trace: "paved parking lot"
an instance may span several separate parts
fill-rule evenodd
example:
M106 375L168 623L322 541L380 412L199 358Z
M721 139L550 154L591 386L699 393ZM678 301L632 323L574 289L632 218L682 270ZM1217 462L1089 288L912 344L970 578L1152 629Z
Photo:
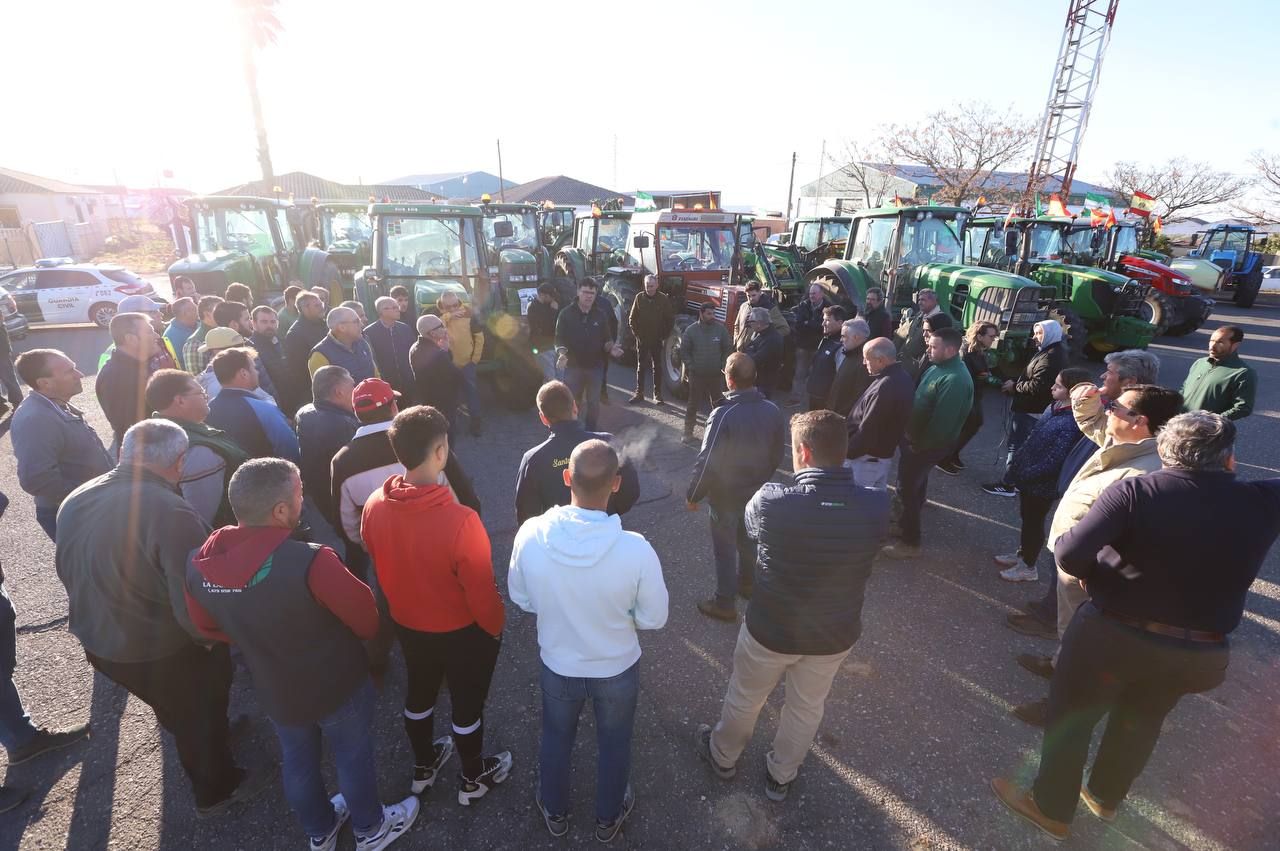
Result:
M689 741L695 724L717 718L737 628L703 618L693 606L714 586L706 512L686 513L682 497L695 451L679 444L679 409L622 406L632 382L625 368L613 368L614 404L606 407L602 427L617 431L642 469L642 498L625 525L648 536L661 557L671 596L671 617L664 631L643 634L642 683L632 778L638 805L616 845L638 848L824 849L829 848L1041 848L1049 842L1004 810L986 787L990 777L1010 772L1025 780L1034 773L1041 733L1009 716L1010 705L1041 696L1046 686L1014 664L1016 652L1049 651L1050 644L1013 634L1003 619L1038 588L1000 582L990 555L1009 550L1017 535L1017 501L988 497L977 488L996 470L999 412L993 398L986 428L967 451L968 470L957 479L935 474L925 518L925 556L911 563L879 561L867 593L863 635L835 682L818 740L786 804L769 803L763 793L764 759L782 692L772 698L735 782L721 783L693 755ZM17 485L9 440L0 437L0 487L13 500L0 532L0 555L19 614L18 685L34 717L52 725L92 719L89 742L9 771L5 781L31 789L29 802L0 818L0 848L301 848L304 841L275 781L261 797L226 817L199 823L171 743L160 734L149 708L93 674L66 625L66 597L53 569L53 548L35 524L31 502ZM1070 845L1079 848L1275 849L1280 807L1277 677L1280 642L1280 558L1273 552L1248 601L1246 619L1234 637L1233 666L1223 688L1184 701L1168 720L1159 748L1114 825L1104 825L1081 808ZM595 846L591 833L594 748L591 719L584 714L577 749L573 829L567 840L551 840L533 806L539 710L534 620L509 605L508 626L486 718L490 746L512 749L516 763L509 781L470 809L455 804L451 776L434 793L402 848L511 849ZM1262 374L1258 408L1242 427L1238 454L1244 477L1280 476L1280 310L1269 300L1246 312L1222 304L1207 327L1189 338L1159 340L1163 383L1177 387L1218 323L1235 320L1249 335L1241 354ZM532 412L505 413L495 405L482 438L463 438L456 451L478 485L502 589L515 526L512 492L518 458L545 433ZM399 717L405 679L397 664L382 691L376 736L382 794L388 800L406 795L412 760ZM232 706L255 717L236 750L247 765L270 765L278 747L241 670ZM35 331L23 345L61 347L83 365L92 365L107 342L104 331ZM80 402L104 432L90 379Z

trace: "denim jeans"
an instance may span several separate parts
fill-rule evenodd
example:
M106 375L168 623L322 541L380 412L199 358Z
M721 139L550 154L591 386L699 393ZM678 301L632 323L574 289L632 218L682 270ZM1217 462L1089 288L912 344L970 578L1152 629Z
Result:
M469 362L461 368L463 380L463 386L468 412L469 422L474 426L480 419L480 409L477 376L477 364Z
M901 539L907 545L919 545L921 541L921 513L927 497L927 487L929 474L933 467L950 453L950 448L915 450L905 441L901 444L898 473L898 492L903 508L900 521Z
M24 707L12 678L16 667L16 612L4 586L0 582L0 679L0 743L10 752L30 742L37 731Z
M543 350L539 350L536 355L537 360L542 372L544 382L548 382L560 379L560 373L556 366L557 355L554 346Z
M1037 414L1013 412L1010 418L1006 444L1007 453L1006 460L1006 470L1015 452L1025 441L1040 419Z
M0 385L4 388L9 404L16 408L23 398L22 390L15 373L12 353L0 353Z
M596 816L599 821L611 821L619 815L628 784L631 758L631 744L639 687L639 661L623 672L608 678L563 677L541 664L541 684L543 713L540 752L540 796L544 807L554 815L568 814L571 756L579 718L586 698L592 700L596 728L598 759L597 767Z
M336 816L321 773L322 735L327 741L335 763L339 788L350 810L352 825L358 836L375 832L382 824L382 809L378 793L372 726L376 694L371 680L366 679L340 708L318 722L303 726L285 725L272 721L282 748L282 776L285 795L307 835L311 837L325 837L334 827Z
M58 507L36 506L35 511L36 521L49 537L51 541L56 541L56 522Z
M734 606L739 586L753 586L758 547L748 536L744 521L745 505L737 504L724 504L708 500L713 552L716 568L716 597L721 604Z
M579 405L580 413L586 429L590 431L596 431L599 416L601 399L601 367L584 367L568 366L564 372L564 381L570 389Z

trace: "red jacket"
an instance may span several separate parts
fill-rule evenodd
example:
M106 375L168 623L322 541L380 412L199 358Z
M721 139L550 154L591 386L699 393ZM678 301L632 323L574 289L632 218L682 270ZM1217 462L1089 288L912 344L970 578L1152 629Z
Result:
M434 485L423 487L407 483L401 475L392 476L365 501L360 534L372 560L395 623L416 631L437 633L455 631L475 623L492 635L500 635L504 624L504 606L494 579L489 538L476 511L458 504L448 486Z

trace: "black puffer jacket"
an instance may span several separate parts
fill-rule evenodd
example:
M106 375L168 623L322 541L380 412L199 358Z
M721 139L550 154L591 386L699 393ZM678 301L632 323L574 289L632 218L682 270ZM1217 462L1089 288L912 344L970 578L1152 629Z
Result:
M832 655L849 649L860 636L862 603L873 560L888 533L889 499L887 492L857 487L848 468L802 470L796 474L793 486L766 483L746 507L746 527L749 535L759 543L759 558L755 588L746 613L746 625L753 638L773 652L790 655Z
M1051 389L1059 373L1068 366L1069 354L1065 345L1061 342L1054 342L1038 351L1028 363L1022 375L1015 382L1012 403L1012 412L1038 414L1053 402Z

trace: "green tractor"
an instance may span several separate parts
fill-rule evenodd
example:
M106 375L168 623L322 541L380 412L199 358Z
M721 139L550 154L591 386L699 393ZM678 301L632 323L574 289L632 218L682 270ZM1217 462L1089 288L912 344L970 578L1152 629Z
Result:
M374 303L398 284L409 288L414 316L438 312L437 301L446 292L455 292L484 326L486 339L478 373L490 379L501 402L516 410L532 405L543 374L532 353L526 317L529 303L536 297L536 271L531 260L518 281L513 274L502 280L493 269L501 269L501 257L490 255L484 236L484 212L480 207L465 205L405 204L383 203L368 206L373 232L372 263L355 276L355 294L371 317L376 314ZM512 222L503 220L491 223L494 239L499 246L516 235Z
M1137 280L1105 269L1068 263L1070 256L1067 240L1076 221L1069 217L984 217L972 219L965 232L965 262L1010 271L1021 271L1037 283L1055 290L1054 302L1048 316L1062 324L1065 341L1073 357L1081 355L1097 358L1117 349L1146 348L1159 332L1159 328L1148 320L1151 311L1146 303L1149 287Z
M491 279L496 277L502 290L518 293L526 305L536 295L537 287L550 280L552 271L551 255L543 244L536 205L495 203L486 200L481 203L483 235L489 265L488 272Z
M998 373L1012 378L1021 371L1029 355L1028 346L1035 323L1048 318L1055 290L1007 271L964 265L962 239L970 212L963 208L938 206L883 207L860 211L853 216L843 259L826 261L808 273L808 280L823 287L833 303L863 305L868 288L883 288L890 311L912 309L915 292L928 287L936 292L940 304L962 331L977 321L992 322L999 330L999 340L993 352Z
M186 203L194 234L194 253L172 264L168 271L171 282L180 276L194 280L198 293L222 295L229 283L238 282L248 285L253 292L255 303L267 303L282 292L291 280L302 280L306 286L329 286L339 280L338 268L326 251L316 247L304 247L291 226L289 215L291 205L287 202L261 198L233 196L204 196L188 199Z
M846 241L852 226L852 219L847 216L834 216L830 217L805 218L797 219L792 222L791 237L787 245L794 253L797 261L808 272L825 261L839 259L844 255Z
M352 298L355 274L372 262L372 226L368 218L368 203L336 201L317 201L314 206L315 225L317 230L316 244L325 250L340 272L344 298Z
M555 256L559 250L569 243L573 236L575 216L574 208L568 207L558 207L547 201L537 212L537 224L543 246L551 257Z

